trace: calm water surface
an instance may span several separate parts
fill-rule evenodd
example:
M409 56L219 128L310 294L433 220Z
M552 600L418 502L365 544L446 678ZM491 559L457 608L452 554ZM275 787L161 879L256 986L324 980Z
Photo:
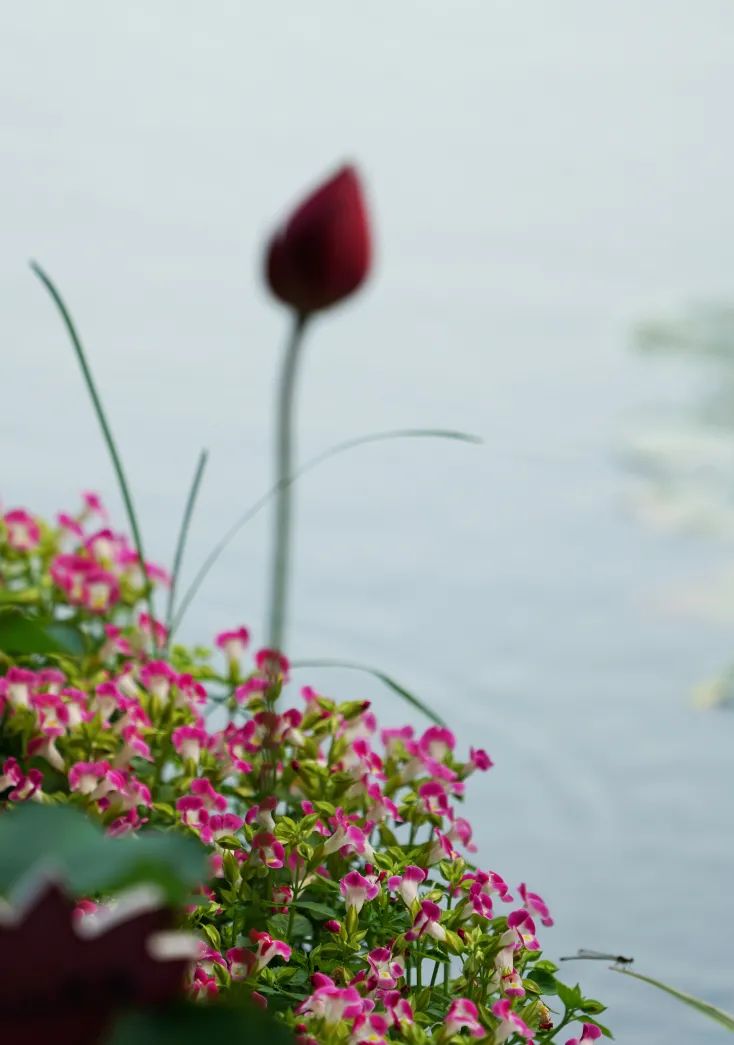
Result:
M373 3L368 11L329 0L301 9L251 3L56 4L46 1L4 10L0 35L0 169L2 173L0 442L3 501L52 511L94 485L116 506L114 483L58 320L24 263L33 254L57 277L75 310L128 461L152 556L169 558L186 487L200 445L213 457L189 552L192 568L222 529L269 485L272 383L287 320L259 288L260 237L284 204L345 154L362 161L371 189L379 234L379 266L368 293L314 327L298 413L303 458L347 437L398 426L443 425L480 433L484 447L420 443L375 445L326 464L300 485L291 646L295 656L355 658L391 671L441 711L464 744L486 745L497 767L472 785L468 802L483 863L543 893L558 921L544 936L550 958L583 946L632 953L636 967L734 1010L730 940L733 932L732 717L692 709L690 689L731 653L731 629L682 613L674 595L727 566L720 546L646 531L630 516L616 450L629 422L655 403L694 396L691 371L643 362L627 349L632 322L697 297L730 295L734 268L734 148L729 130L734 84L734 8L723 0L514 2ZM249 526L213 574L183 629L190 640L243 621L258 631L264 618L267 518ZM608 1020L624 1043L718 1042L726 1033L643 986L595 966L577 967L589 992L610 1002ZM342 697L371 697L383 718L397 722L408 713L376 684L352 673L321 671L307 679Z

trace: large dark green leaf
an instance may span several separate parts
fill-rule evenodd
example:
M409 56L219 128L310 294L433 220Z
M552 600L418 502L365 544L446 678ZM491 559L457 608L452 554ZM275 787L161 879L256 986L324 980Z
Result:
M169 902L182 902L192 887L206 876L206 849L195 839L175 833L151 830L112 839L96 824L79 811L69 806L48 806L26 803L0 817L0 892L6 894L29 874L46 872L56 874L74 895L86 895L114 891L137 884L148 883L158 885Z
M71 623L47 620L37 617L27 616L17 611L0 612L0 650L10 654L23 655L36 654L65 654L73 656L82 656L85 652L85 643L84 636L80 629Z
M286 1028L267 1013L251 1005L223 1006L182 1003L166 1010L131 1012L120 1019L108 1040L107 1045L210 1045L221 1042L233 1043L240 1042L250 1045L293 1045L293 1038Z

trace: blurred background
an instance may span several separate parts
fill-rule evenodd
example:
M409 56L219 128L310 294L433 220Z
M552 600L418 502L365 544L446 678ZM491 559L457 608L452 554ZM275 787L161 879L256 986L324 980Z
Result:
M26 265L35 256L57 280L77 319L132 479L150 557L169 562L196 453L206 445L212 455L187 555L188 576L223 530L270 485L273 386L288 317L264 293L260 273L262 240L282 212L345 158L358 162L369 184L379 243L378 267L367 291L313 326L297 412L302 460L343 439L390 427L437 425L479 433L483 447L421 441L372 445L327 463L297 485L297 534L290 645L294 657L354 658L392 673L445 715L460 741L487 747L497 767L472 783L467 804L483 864L544 894L558 923L542 937L550 959L586 946L634 955L637 968L732 1010L732 730L728 711L694 706L695 687L730 663L734 598L731 555L734 461L731 356L734 352L734 145L729 131L734 80L734 7L726 0L575 0L373 1L368 9L332 0L306 5L132 0L124 5L36 0L0 13L0 303L0 485L4 502L45 512L75 506L80 488L98 488L123 522L114 480L68 341L49 299ZM267 512L247 527L214 571L186 620L182 637L202 642L224 626L245 623L262 640L269 541ZM568 970L611 1006L606 1018L621 1043L722 1042L727 1032L668 998L590 962ZM320 670L295 678L342 698L370 697L383 720L396 723L418 716L372 680L351 672Z

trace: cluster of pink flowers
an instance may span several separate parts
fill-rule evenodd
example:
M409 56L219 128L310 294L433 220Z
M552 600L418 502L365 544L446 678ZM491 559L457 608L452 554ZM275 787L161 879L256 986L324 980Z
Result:
M558 1021L537 983L552 981L556 966L542 959L535 924L553 925L546 902L523 883L512 891L498 872L472 865L472 828L459 808L469 776L493 765L481 748L459 758L454 734L444 726L380 730L368 701L336 702L306 686L297 707L282 707L291 669L286 658L272 650L256 650L251 666L246 663L250 635L242 626L218 634L213 656L170 644L164 626L139 610L147 579L166 584L165 570L140 563L124 538L92 527L105 517L100 501L89 494L80 513L61 513L53 527L18 509L0 516L0 591L40 618L73 620L85 637L85 655L4 655L0 665L0 803L69 801L82 806L116 835L149 824L195 834L210 850L211 875L186 916L201 940L201 954L189 978L192 995L208 997L244 982L260 1005L274 1005L304 1044L326 1042L369 1043L445 1041L465 1034L494 1042L546 1040ZM601 1032L592 1020L571 1043L590 1041ZM577 1014L565 1011L563 1026Z

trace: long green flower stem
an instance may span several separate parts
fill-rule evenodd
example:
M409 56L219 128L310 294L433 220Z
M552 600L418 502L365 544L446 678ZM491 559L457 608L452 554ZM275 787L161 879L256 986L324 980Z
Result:
M276 418L276 475L278 487L275 511L274 540L270 593L270 608L268 632L270 649L282 652L286 619L290 556L290 540L292 509L292 491L291 476L293 465L293 406L297 368L305 328L308 318L308 314L296 313L290 338L287 347L281 375Z
M155 618L151 584L144 552L142 539L130 490L119 453L78 334L69 312L60 294L51 279L35 261L31 261L30 268L47 289L60 313L72 343L110 455L125 507L137 554L144 577L148 612L151 619L151 639L155 651L156 647L154 622Z

